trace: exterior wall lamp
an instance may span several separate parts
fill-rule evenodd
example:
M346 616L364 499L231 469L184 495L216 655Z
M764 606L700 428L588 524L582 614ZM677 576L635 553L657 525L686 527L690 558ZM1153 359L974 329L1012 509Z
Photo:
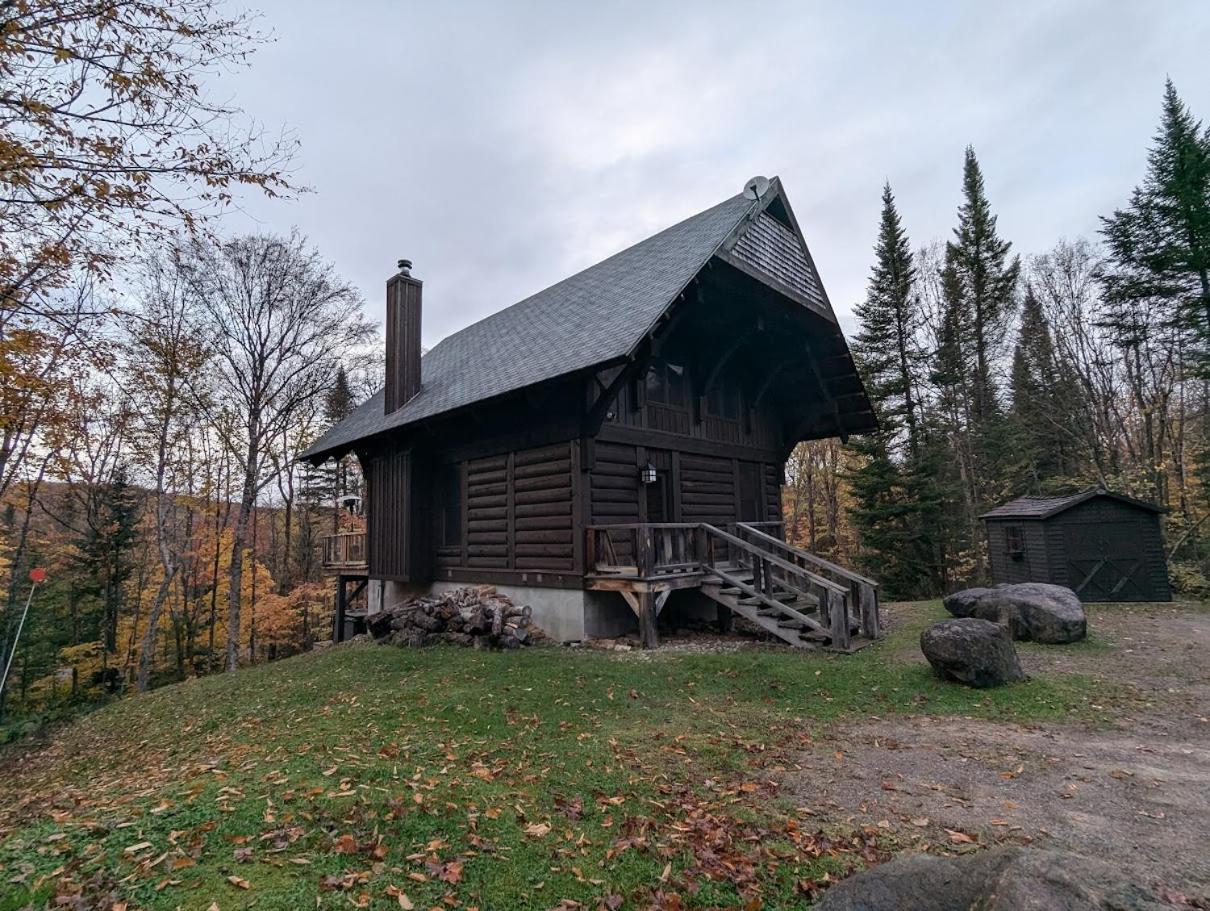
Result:
M657 482L657 471L654 465L649 462L641 468L639 475L641 483L649 485Z

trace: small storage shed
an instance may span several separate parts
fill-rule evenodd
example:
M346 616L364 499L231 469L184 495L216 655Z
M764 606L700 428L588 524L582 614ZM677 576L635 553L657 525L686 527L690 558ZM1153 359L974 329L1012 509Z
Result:
M1075 591L1082 601L1170 601L1171 595L1160 527L1161 508L1143 501L1095 488L1082 493L1059 497L1026 496L1010 501L984 514L988 537L992 579L994 583L1041 582L1063 585Z

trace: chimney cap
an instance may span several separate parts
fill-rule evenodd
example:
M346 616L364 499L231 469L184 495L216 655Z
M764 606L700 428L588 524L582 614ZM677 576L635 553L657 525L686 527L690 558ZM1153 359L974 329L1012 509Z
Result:
M398 260L397 264L400 276L410 276L410 271L413 265L410 259L403 258Z

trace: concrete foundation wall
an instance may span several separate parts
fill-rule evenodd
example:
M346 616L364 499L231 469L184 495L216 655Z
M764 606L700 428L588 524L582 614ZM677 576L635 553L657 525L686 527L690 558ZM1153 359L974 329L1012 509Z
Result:
M619 636L637 627L637 620L620 595L613 593L506 585L495 585L497 590L518 605L530 605L532 612L532 621L551 638L560 642L578 641L587 638ZM466 585L452 582L436 582L427 590L435 594L443 593ZM388 606L403 598L392 600L390 588L394 583L387 582L388 590L385 602Z

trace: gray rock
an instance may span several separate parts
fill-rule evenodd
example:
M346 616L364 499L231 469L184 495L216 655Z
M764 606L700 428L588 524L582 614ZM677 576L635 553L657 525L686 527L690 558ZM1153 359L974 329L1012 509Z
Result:
M921 649L928 661L942 676L981 688L997 686L1021 680L1024 676L1014 647L1004 627L986 620L971 618L938 621L922 632L920 642Z
M816 907L817 911L975 911L1159 911L1170 908L1141 887L1121 879L1115 868L1104 862L1065 852L1003 847L954 859L925 855L903 856L852 877L829 889Z
M999 585L994 588L973 588L960 591L946 597L943 602L947 610L956 617L974 617L1005 625L1014 639L1058 644L1079 641L1087 636L1087 620L1079 599L1070 588L1050 584L1029 582Z

